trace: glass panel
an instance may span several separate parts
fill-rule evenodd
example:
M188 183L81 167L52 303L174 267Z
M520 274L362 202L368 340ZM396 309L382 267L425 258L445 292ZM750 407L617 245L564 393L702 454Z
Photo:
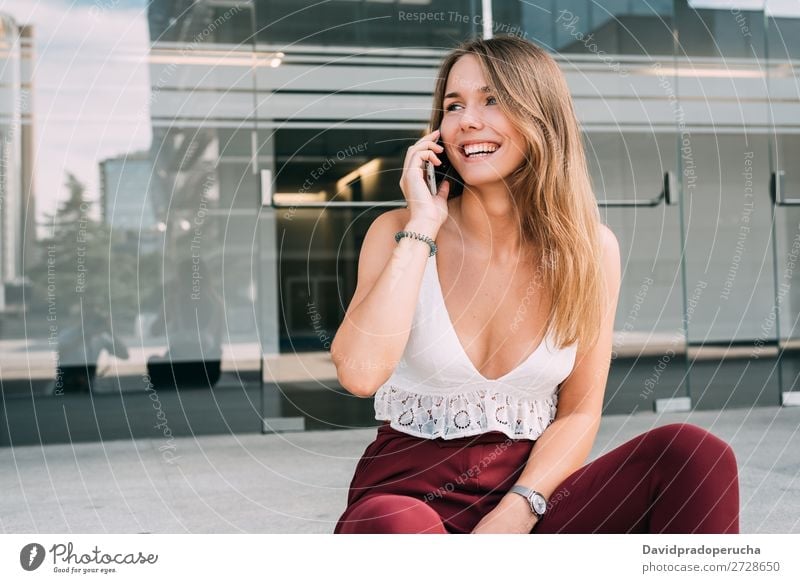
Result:
M250 0L197 0L187 3L171 0L139 1L143 4L147 4L147 23L151 40L161 46L167 46L171 43L191 43L193 47L201 44L208 48L222 44L252 46L252 12ZM91 13L99 15L114 6L116 2L97 2Z
M593 132L585 135L585 144L587 159L592 177L596 196L601 203L605 200L619 200L644 202L657 198L664 188L664 174L675 169L675 141L676 137L674 133L617 133Z
M764 33L763 0L676 0L675 9L679 46L677 56L689 56L754 59L765 57L764 50L765 37Z
M781 198L795 203L800 197L800 173L797 169L797 161L800 157L800 137L797 124L800 117L800 91L797 85L797 61L800 55L800 7L796 3L767 0L764 5L768 31L769 77L771 132L770 146L772 159L771 166L773 184L780 187ZM781 348L780 363L781 391L780 402L784 404L800 404L800 329L797 324L800 313L800 295L797 288L797 261L800 236L800 205L783 204L775 208L774 232L776 263L776 292L777 320L774 324Z
M771 62L776 62L800 58L800 3L783 0L764 0L764 9L767 22L768 32L766 36L768 54Z
M676 204L667 206L663 203L655 207L600 207L603 220L617 236L621 248L623 275L615 326L615 340L604 408L605 413L627 413L654 408L657 399L683 397L687 395L685 342L680 255L680 207ZM673 132L633 132L619 133L591 132L583 135L595 193L599 201L610 199L641 202L658 198L664 189L664 175L677 169L676 136Z
M800 198L800 173L796 167L796 161L800 159L800 134L780 133L776 136L777 154L775 158L775 169L781 172L781 187L784 198L795 199ZM787 206L783 210L790 210Z
M778 391L776 333L774 324L775 262L770 234L773 217L769 200L769 96L763 58L765 54L763 2L716 1L679 1L676 6L679 39L678 57L691 57L678 60L679 96L685 130L681 143L685 213L687 322L691 368L690 389L694 407L712 409L774 404Z
M338 292L346 286L340 278L351 273L349 266L343 274L338 272L340 266L355 264L358 255L351 244L355 235L348 231L354 211L346 210L336 210L317 212L311 209L298 209L291 217L279 219L279 232L285 244L281 252L281 296L280 312L285 315L281 322L281 346L285 351L322 350L326 348L318 333L322 330L334 331L345 312L339 303ZM347 232L346 239L340 238ZM326 334L330 339L333 334Z
M274 230L274 239L263 243L281 249L274 268L278 281L275 311L280 314L278 331L280 343L265 363L264 417L297 416L304 418L306 429L329 429L344 426L375 426L374 413L371 402L356 398L339 386L329 355L330 345L357 283L358 255L367 230L382 210L370 207L309 209L291 205L306 202L344 201L363 202L403 201L398 185L407 148L419 138L419 129L360 129L320 127L311 129L260 130L258 138L263 150L274 149L274 199L287 207L265 208L262 214L262 231L266 234L265 222Z
M320 129L316 130L295 129L275 131L276 154L275 203L289 204L293 201L343 201L360 202L403 201L398 185L407 148L419 139L420 131L371 129Z
M774 359L776 355L774 318L775 268L770 239L772 215L768 189L769 173L767 138L766 134L706 134L694 133L691 142L693 170L685 177L686 209L687 284L692 310L688 325L692 364L691 390L697 408L713 409L775 404L778 388Z
M256 294L252 265L260 260L254 245L258 192L250 159L253 140L251 45L220 48L252 37L252 16L246 3L198 2L189 7L177 3L137 1L65 7L62 2L6 2L2 33L19 66L8 68L0 98L1 131L10 139L3 151L15 173L3 176L3 214L3 301L0 314L0 352L6 413L0 439L17 443L167 435L153 423L157 413L166 417L171 435L259 427L257 406L260 362L255 318ZM198 388L187 407L182 406L179 392Z
M495 0L493 7L494 30L499 34L505 32L517 34L541 44L550 51L561 53L596 54L599 58L606 54L651 56L656 55L671 55L673 51L672 16L673 12L672 0L659 0L647 2L631 0L547 0L538 2Z
M798 291L798 255L800 251L800 205L785 206L781 205L775 208L775 235L777 282L776 302L778 321L770 320L770 328L774 326L780 342L781 354L780 363L782 402L790 401L795 404L800 392L800 326L798 322L800 315L800 291ZM772 170L781 172L782 191L785 198L795 200L800 199L800 174L793 169L800 156L800 135L775 133L773 147L777 146Z
M278 209L277 238L281 245L279 286L280 340L284 362L297 363L295 376L284 374L273 382L265 383L266 415L303 416L306 429L328 429L375 426L373 401L356 397L340 387L329 355L330 345L353 295L357 281L358 257L367 229L382 211L378 209L305 209L300 208L292 210ZM377 139L386 132L376 131L370 138ZM360 137L361 132L355 131L352 137Z
M315 0L256 0L256 39L258 43L270 44L384 47L442 47L443 43L455 44L479 29L480 2L465 2L457 0L438 0L434 3L406 2L377 2L370 0L333 0L322 2Z

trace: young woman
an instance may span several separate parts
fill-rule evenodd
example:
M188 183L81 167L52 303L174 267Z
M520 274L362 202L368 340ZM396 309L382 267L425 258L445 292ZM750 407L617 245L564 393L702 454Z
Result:
M431 127L436 129L408 148L400 185L409 206L382 214L369 229L361 252L357 290L331 348L340 383L356 396L375 397L376 419L385 420L356 467L345 508L334 533L739 533L738 463L729 444L696 425L679 422L652 429L583 466L598 431L611 354L613 326L620 284L620 253L615 235L602 224L586 168L581 136L566 82L555 61L537 45L512 35L462 43L443 60L435 90ZM425 162L449 166L449 177L432 197L424 177Z

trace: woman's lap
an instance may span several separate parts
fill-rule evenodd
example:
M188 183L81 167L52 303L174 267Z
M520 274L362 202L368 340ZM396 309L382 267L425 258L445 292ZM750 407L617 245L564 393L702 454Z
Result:
M453 533L469 532L482 516L497 504L504 493L511 487L526 463L533 442L528 440L512 440L499 433L487 434L453 440L427 439L411 436L384 425L379 428L377 437L366 449L356 468L348 494L348 505L337 525L336 533L352 511L368 498L388 494L404 496L427 505L440 516L447 531ZM408 506L420 506L408 500Z
M725 442L695 425L678 423L659 427L636 436L569 475L550 496L550 506L544 517L533 529L533 533L718 532L738 532L738 481L734 454ZM468 533L481 518L494 507L518 478L527 462L533 442L509 440L506 436L476 436L485 441L497 439L496 443L465 445L463 440L449 443L416 438L383 426L360 460L351 484L347 506L334 531L358 531L358 524L347 522L354 515L362 515L362 526L367 523L364 504L374 513L389 515L403 510L407 528L414 528L413 514L417 516L425 531L436 532L438 527L430 522L434 510L448 533ZM392 518L379 516L384 523Z

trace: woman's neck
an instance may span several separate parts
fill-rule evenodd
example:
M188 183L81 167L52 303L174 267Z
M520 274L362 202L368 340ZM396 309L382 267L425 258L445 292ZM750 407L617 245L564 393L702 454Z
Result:
M448 212L452 220L453 235L458 239L463 240L464 249L467 255L500 264L506 264L518 261L526 255L523 245L519 212L507 191L483 192L479 195L465 188L462 195L452 200L448 205Z

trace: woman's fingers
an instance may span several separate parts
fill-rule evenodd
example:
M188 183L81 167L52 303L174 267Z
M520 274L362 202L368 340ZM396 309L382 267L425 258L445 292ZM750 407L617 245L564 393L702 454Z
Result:
M440 159L436 155L433 151L429 150L423 150L413 153L419 156L420 161L428 160L438 165L442 163ZM418 166L424 169L424 164L415 164ZM412 157L413 160L413 154Z
M434 141L430 140L423 140L425 141L417 142L414 146L410 147L414 150L427 149L431 147L439 149L441 152L445 148L440 144Z
M423 140L416 143L408 148L405 162L408 163L411 161L411 158L415 153L420 152L432 151L431 148L438 150L440 153L445 150L441 145L433 141L429 140Z

